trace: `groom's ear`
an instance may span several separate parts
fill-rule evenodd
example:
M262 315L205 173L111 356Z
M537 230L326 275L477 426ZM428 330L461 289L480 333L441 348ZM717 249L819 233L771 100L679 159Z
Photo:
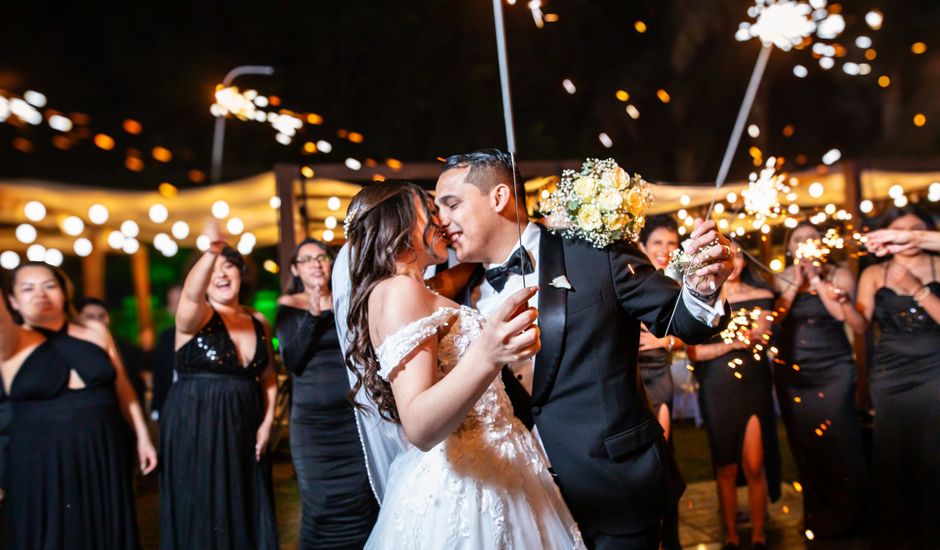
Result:
M508 185L501 183L494 186L489 193L489 202L492 210L497 213L501 213L508 208L512 200L512 191Z

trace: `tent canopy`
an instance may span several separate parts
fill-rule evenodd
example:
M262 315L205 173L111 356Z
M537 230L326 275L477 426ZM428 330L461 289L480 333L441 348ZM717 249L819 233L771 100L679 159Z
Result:
M15 238L13 228L22 223L32 223L40 233L37 242L71 255L75 236L67 236L60 226L67 216L77 216L86 223L82 236L89 238L98 246L105 246L107 234L119 228L125 220L134 220L140 227L139 241L150 243L158 233L169 233L173 222L183 221L191 228L188 237L178 240L179 246L193 248L197 237L211 219L212 204L222 199L230 206L230 215L244 221L244 231L253 233L259 247L278 243L278 210L271 206L271 199L276 196L275 172L267 172L241 180L179 191L174 196L165 197L154 191L117 190L26 179L0 180L0 227L0 250L24 251L28 245L21 243ZM299 176L293 184L296 200L301 201L304 194L311 227L315 234L322 234L327 217L332 216L341 224L349 201L362 186L351 182L365 174L317 168L317 177L302 184ZM832 204L851 210L845 203L847 180L845 167L837 165L813 170L789 174L788 179L801 207L810 208ZM858 173L861 195L859 199L885 199L893 185L901 185L906 194L924 193L931 183L940 181L940 170L906 171L874 169L861 169ZM708 205L715 189L709 184L692 184L654 183L655 202L650 213L663 213ZM536 203L542 190L551 188L557 181L556 175L545 175L527 180L526 189ZM30 200L37 200L45 205L48 214L39 222L31 222L25 217L24 206ZM99 227L88 221L88 208L94 204L103 204L109 211L109 219ZM155 204L164 204L170 213L166 222L154 223L149 216L149 208ZM730 192L739 195L747 186L746 181L725 184L719 192L719 200L726 200ZM556 163L537 163L536 169L554 169L573 163L564 161ZM816 182L822 184L822 193L817 196L810 195L810 185ZM440 165L421 166L417 172L434 174ZM339 198L339 208L331 210L328 204L331 197Z

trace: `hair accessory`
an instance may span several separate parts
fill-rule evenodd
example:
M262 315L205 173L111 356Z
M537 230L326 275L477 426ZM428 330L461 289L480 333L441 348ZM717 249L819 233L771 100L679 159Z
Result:
M359 212L359 208L354 208L348 212L343 224L344 230L344 235L348 236L351 227L355 221L356 217Z

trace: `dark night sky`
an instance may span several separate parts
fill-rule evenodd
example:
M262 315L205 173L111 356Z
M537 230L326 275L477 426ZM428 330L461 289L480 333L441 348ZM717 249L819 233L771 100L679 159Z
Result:
M281 97L283 108L323 115L325 124L310 127L288 147L276 143L270 126L230 121L227 132L225 178L236 178L268 170L274 162L340 162L347 157L431 161L436 157L480 147L504 145L491 8L489 1L345 2L194 3L139 1L105 9L74 3L6 2L0 45L0 88L19 94L31 88L45 93L52 109L89 114L91 130L114 136L118 147L107 153L80 139L66 152L53 147L49 126L22 128L0 123L0 177L35 177L90 184L152 188L163 180L186 188L190 169L208 170L213 120L208 111L214 86L232 66L269 63L277 69L274 77L244 77L237 84ZM543 0L545 12L559 14L559 21L537 30L523 0L506 9L520 157L528 160L615 156L622 165L655 180L712 180L759 47L756 42L738 43L732 37L750 2L734 0ZM878 54L869 77L849 77L837 69L824 73L807 51L774 52L752 118L763 129L760 139L743 141L731 178L746 176L749 145L792 159L803 153L813 166L827 149L838 146L847 158L937 158L940 145L940 41L940 4L934 0L875 0L846 3L847 30L842 41L856 59L862 52L851 43L861 31L871 36ZM335 145L331 155L302 155L302 142L326 138ZM863 14L875 6L885 12L885 28L875 33L864 27ZM127 148L142 150L146 168L138 174L123 167ZM625 88L642 116L631 120L613 93ZM175 156L167 165L153 161L148 152L157 144L169 148ZM356 145L336 137L340 128L363 133L366 141ZM139 137L124 133L120 124L129 117L144 125ZM795 62L809 66L810 77L800 80L791 74ZM33 150L25 154L12 146L16 138L27 138ZM911 44L921 39L929 45L925 55L912 55ZM668 89L673 101L665 105L655 97L657 88ZM608 152L596 138L603 130L615 144ZM916 129L911 118L919 112L927 115L927 125ZM569 96L562 87L564 77L576 83L577 93ZM874 81L884 73L893 82L882 90ZM646 34L633 29L637 19L648 25ZM781 134L787 123L795 127L793 138Z

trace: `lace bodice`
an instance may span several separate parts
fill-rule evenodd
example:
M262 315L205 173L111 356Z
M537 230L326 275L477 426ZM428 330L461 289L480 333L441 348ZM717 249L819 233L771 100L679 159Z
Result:
M500 377L494 373L494 378L458 428L443 441L427 452L414 448L396 458L389 475L389 485L378 520L366 548L421 549L425 548L488 549L540 548L559 549L584 548L580 532L572 519L548 470L548 463L533 436L516 418ZM481 332L485 320L477 310L463 306L440 308L430 315L407 325L390 336L375 350L380 366L379 374L387 380L418 345L433 337L438 337L438 368L441 376L448 376Z
M379 374L387 380L416 347L443 329L449 329L440 339L438 347L438 370L443 375L449 373L457 364L475 339L480 335L485 318L476 310L465 305L458 308L442 307L428 316L410 323L387 338L376 351L380 366ZM458 432L484 427L488 428L488 435L498 437L508 432L514 419L511 403L504 391L501 379L497 375L459 428Z

